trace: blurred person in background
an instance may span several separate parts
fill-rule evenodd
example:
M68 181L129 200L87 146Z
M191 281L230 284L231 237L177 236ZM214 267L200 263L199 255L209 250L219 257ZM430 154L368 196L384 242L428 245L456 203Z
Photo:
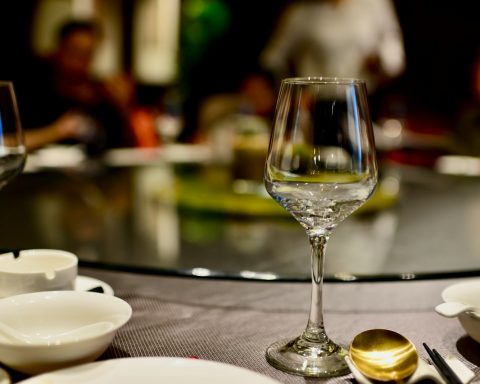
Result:
M275 106L276 96L275 82L270 74L255 66L249 68L244 77L239 79L233 91L219 93L205 98L199 107L198 126L194 140L198 143L202 143L210 148L214 161L221 164L229 165L233 180L241 180L240 183L235 183L234 188L244 192L248 190L255 194L263 178L263 171L270 135L270 129Z
M22 73L15 82L17 97L22 116L22 122L25 129L27 147L31 150L53 143L84 143L90 152L98 152L108 148L127 146L131 144L128 114L133 101L133 85L125 76L121 75L113 79L103 80L96 78L91 71L92 60L101 37L100 27L94 21L72 20L61 25L58 34L57 47L49 57L35 59L30 63L28 72Z
M198 128L196 139L198 141L203 141L208 133L212 129L218 124L227 119L231 119L239 114L257 116L266 120L270 123L275 106L276 96L275 82L269 73L258 69L250 72L241 80L236 92L224 93L214 95L205 99L199 109Z
M393 3L388 0L306 0L295 2L288 6L280 19L275 31L261 56L263 66L272 71L277 79L293 76L314 76L360 78L366 80L370 96L377 94L394 79L403 73L405 66L405 56L402 33Z

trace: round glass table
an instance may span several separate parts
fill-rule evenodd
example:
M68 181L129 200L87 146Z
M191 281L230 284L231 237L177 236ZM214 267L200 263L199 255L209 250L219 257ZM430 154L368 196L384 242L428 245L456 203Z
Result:
M86 159L72 149L61 154L45 151L31 155L25 172L0 192L0 248L7 250L50 248L69 250L79 256L81 265L159 274L263 280L306 281L310 279L310 259L308 246L303 229L267 195L255 168L252 179L238 178L232 166L213 164L202 147L176 145L167 149L143 150L128 149L113 151L98 159ZM431 169L384 163L381 168L381 180L374 195L366 205L340 225L330 239L326 268L326 280L335 281L410 279L476 275L480 270L480 177L447 174Z

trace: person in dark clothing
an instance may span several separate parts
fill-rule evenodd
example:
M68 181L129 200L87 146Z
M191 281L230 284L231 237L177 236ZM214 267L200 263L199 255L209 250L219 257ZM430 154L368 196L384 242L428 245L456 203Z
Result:
M107 81L98 80L91 72L91 63L102 34L96 23L89 21L69 21L59 29L57 49L47 58L37 58L30 63L28 73L23 73L15 83L16 91L23 125L26 133L26 141L28 149L35 149L51 143L62 142L83 142L90 151L100 151L107 148L129 146L131 142L128 120L128 113L133 97L131 82L122 77Z

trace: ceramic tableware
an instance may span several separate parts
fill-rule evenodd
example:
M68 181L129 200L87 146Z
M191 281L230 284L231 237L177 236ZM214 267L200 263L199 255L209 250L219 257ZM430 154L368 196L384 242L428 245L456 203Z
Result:
M66 251L50 249L32 249L20 251L18 257L11 253L0 254L0 298L20 294L40 291L73 289L78 269L78 259L76 255Z
M44 291L8 297L0 300L0 321L8 326L15 329L25 337L30 337L30 341L14 340L0 333L0 360L4 364L19 371L30 374L34 374L64 367L93 361L105 351L113 339L117 330L127 322L131 316L132 312L130 305L121 299L114 296L90 292L68 291Z
M480 280L476 279L451 285L443 290L441 295L444 303L437 306L435 310L440 314L447 317L457 317L460 323L470 337L480 343Z

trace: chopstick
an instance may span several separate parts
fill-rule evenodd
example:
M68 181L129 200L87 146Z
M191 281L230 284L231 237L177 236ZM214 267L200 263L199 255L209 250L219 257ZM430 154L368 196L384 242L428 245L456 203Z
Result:
M431 350L427 344L423 342L423 345L430 357L433 363L439 372L444 378L448 383L455 384L463 384L463 383L454 371L450 367L439 353L435 349Z

